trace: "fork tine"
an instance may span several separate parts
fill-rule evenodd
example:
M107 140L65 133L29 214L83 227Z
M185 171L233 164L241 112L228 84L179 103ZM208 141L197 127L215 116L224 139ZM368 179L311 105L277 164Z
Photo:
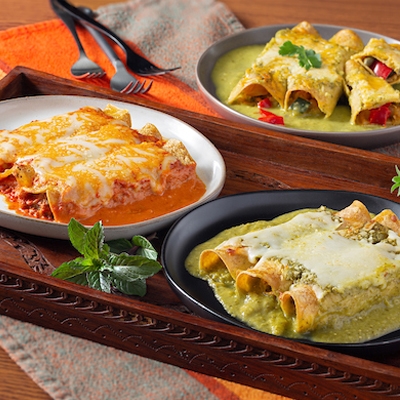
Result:
M87 72L81 75L75 75L74 74L75 78L80 79L84 79L88 78L91 74L92 73Z
M142 93L143 88L146 82L145 79L143 82L138 85L136 85L134 92L135 93Z
M146 83L146 80L144 80L140 86L139 90L135 91L135 93L139 93L143 94L148 92L152 86L153 82L153 80L151 80L147 87L144 87Z
M106 72L104 71L102 72L100 72L96 74L96 78L101 78L106 75Z
M105 74L105 72L87 72L81 75L73 75L78 79L91 79L102 78Z
M124 94L128 94L132 93L135 89L140 83L139 81L133 82L134 81L130 81L122 90L119 91Z
M86 77L89 78L94 79L103 77L105 75L105 71L104 73L93 73L89 74L90 75Z

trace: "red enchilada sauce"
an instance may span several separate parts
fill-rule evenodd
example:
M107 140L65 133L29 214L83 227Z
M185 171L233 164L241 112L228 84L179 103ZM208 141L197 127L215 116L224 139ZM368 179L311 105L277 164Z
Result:
M92 225L101 220L104 226L125 225L144 221L161 216L180 209L196 202L202 197L206 190L205 184L197 177L195 180L191 179L188 180L176 188L166 190L162 195L150 194L143 199L127 205L119 205L113 208L102 208L89 218L85 219L75 218L85 225ZM54 220L53 215L48 204L45 193L37 194L25 193L24 196L16 195L16 183L14 177L8 177L1 182L0 187L0 193L4 195L8 208L20 215L46 220ZM73 215L69 215L67 220L62 222L68 223Z

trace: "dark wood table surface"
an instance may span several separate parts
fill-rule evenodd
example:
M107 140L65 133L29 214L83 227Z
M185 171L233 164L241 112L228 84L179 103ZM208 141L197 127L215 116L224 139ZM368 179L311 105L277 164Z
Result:
M254 0L250 2L239 0L223 0L236 15L245 27L249 28L266 25L288 23L294 23L304 20L315 23L344 26L371 31L400 40L400 35L398 19L399 11L399 0L387 0L381 3L371 0L360 0L356 1L342 0L323 1L307 0L282 0L278 1L266 0ZM15 364L4 350L0 346L0 400L20 400L24 399L35 400L49 399L50 397L42 390ZM22 25L30 24L56 18L48 1L16 0L1 0L0 29L4 30ZM121 0L87 0L81 3L75 0L70 2L76 5L86 5L94 9L102 5L117 2Z

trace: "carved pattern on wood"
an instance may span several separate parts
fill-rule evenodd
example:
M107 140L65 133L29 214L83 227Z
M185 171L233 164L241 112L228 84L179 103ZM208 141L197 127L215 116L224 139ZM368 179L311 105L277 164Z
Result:
M33 271L44 274L47 274L53 270L54 268L38 248L31 242L25 238L5 229L0 229L0 239L14 248L18 251L23 259L26 263Z
M0 273L0 292L10 294L0 299L0 312L6 315L23 315L23 320L31 320L34 316L49 322L57 329L57 325L64 327L79 327L79 331L87 332L93 339L101 337L111 343L121 343L133 353L137 349L145 349L149 357L157 359L159 354L171 360L178 359L181 366L200 371L207 365L207 373L233 380L235 376L244 376L257 387L263 388L264 382L279 388L281 393L302 393L304 397L321 398L347 399L346 391L351 389L353 399L361 399L370 396L377 398L381 396L400 397L400 386L358 375L352 374L342 370L278 353L201 331L201 328L193 329L139 313L117 308L29 281ZM16 249L27 264L34 272L45 273L52 266L37 247L29 241L11 232L0 230L0 238ZM317 379L340 383L342 391L328 394L325 389L313 383ZM355 389L360 391L360 397L354 394ZM37 307L37 302L43 303L43 307Z
M224 375L229 371L235 375L239 374L248 378L251 382L258 383L274 381L275 385L288 393L296 389L315 398L327 398L313 382L316 377L320 379L339 382L343 385L342 393L335 393L335 399L345 399L346 386L360 390L364 394L400 397L400 387L366 377L352 374L344 371L259 348L204 332L144 315L117 308L63 292L17 278L10 277L3 273L0 277L0 286L18 293L17 297L3 298L0 302L0 308L5 315L9 314L10 309L17 309L31 318L34 314L63 326L74 326L78 325L93 337L100 336L109 338L113 337L125 344L138 348L146 348L150 357L157 359L157 354L162 353L172 359L177 357L190 369L199 369L195 366L207 365L208 373L213 372L218 376ZM40 297L45 302L51 302L51 307L31 307L28 297ZM259 363L264 373L254 373L246 364ZM104 321L93 326L90 316L101 317ZM83 313L87 316L61 317L68 308L71 316ZM64 311L60 313L51 311L54 305L61 305ZM164 339L170 337L179 339L179 345L171 344L171 340ZM289 370L295 373L291 381L287 378ZM218 362L220 353L224 354L224 363ZM226 364L227 357L232 363Z

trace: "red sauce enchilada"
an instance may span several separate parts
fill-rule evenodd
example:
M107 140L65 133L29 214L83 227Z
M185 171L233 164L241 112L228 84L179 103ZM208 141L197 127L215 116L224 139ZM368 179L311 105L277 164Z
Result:
M322 206L318 209L305 209L280 216L271 221L259 221L230 228L193 249L184 264L189 273L208 282L218 299L229 314L253 328L268 333L293 338L302 338L318 342L335 343L358 343L379 337L400 328L400 223L396 215L390 210L385 210L373 217L361 202L357 201L337 213Z
M101 219L105 225L120 225L144 221L174 211L197 201L206 191L205 185L197 175L195 162L182 142L176 139L164 138L155 126L149 123L139 129L132 128L131 116L128 111L109 104L103 109L88 106L41 121L33 121L11 131L0 130L0 193L4 196L9 208L24 216L66 223L73 217L83 223L92 224Z

